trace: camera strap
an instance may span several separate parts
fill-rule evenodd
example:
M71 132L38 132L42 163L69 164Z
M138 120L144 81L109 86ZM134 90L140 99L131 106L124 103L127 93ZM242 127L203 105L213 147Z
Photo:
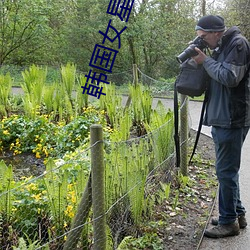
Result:
M205 91L205 94L202 106L200 117L198 128L196 135L196 137L192 153L190 157L189 164L191 164L193 156L194 156L198 143L202 127L203 119L204 115L207 102L207 97L208 91Z

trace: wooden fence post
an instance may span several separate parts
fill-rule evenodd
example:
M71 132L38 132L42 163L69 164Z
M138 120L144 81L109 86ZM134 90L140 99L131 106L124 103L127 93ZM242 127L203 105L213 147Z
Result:
M182 95L183 94L180 95L181 99L180 120L180 146L181 144L180 151L180 164L181 174L185 176L187 176L188 172L188 98L186 95Z
M135 64L133 64L133 75L134 85L138 85L138 76L137 65Z
M83 230L83 226L86 221L88 217L91 206L91 176L89 176L89 178L81 199L80 203L79 204L77 212L72 224L70 232L67 237L67 239L64 245L63 250L66 250L77 249L77 244L81 236L81 234Z
M105 204L105 198L104 167L104 158L103 135L103 131L101 125L96 124L91 126L90 130L91 144L91 157L92 193L93 217L93 227L94 239L93 250L106 250L106 227Z

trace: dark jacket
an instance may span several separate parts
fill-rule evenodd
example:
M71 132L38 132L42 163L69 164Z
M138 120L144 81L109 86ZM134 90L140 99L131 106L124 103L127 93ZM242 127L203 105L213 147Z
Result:
M212 57L207 57L203 64L205 69L211 78L208 95L208 100L205 117L204 118L204 125L213 126L217 126L225 128L236 128L250 126L250 77L249 73L250 57L250 46L247 40L240 34L240 30L236 27L233 27L225 32L218 50L214 50Z

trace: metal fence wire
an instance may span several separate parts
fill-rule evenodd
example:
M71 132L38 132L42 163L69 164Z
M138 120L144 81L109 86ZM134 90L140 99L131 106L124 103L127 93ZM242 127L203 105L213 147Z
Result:
M36 176L16 177L14 169L2 160L0 166L0 249L50 249L54 250L65 249L116 249L129 236L136 237L139 223L154 216L154 205L157 199L161 199L161 183L170 183L175 165L174 143L173 136L173 116L170 116L167 122L151 132L143 136L123 141L116 142L103 138L102 129L97 125L91 133L91 144L89 148L77 149L74 153L74 160L69 154L60 160L49 159L42 167L42 174ZM19 186L13 185L18 182ZM184 103L181 108L185 107Z

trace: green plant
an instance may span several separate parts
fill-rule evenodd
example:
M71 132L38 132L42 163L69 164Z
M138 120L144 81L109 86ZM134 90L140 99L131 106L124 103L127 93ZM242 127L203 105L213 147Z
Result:
M40 107L42 100L43 93L45 82L46 82L47 68L44 69L34 65L32 65L29 69L22 72L23 79L24 81L21 85L21 86L24 91L23 104L24 102L24 110L26 114L30 117L34 118L40 111Z
M72 104L73 104L72 99L72 92L74 88L76 79L76 67L74 64L68 63L67 62L66 66L61 66L61 71L62 85L65 90L68 97L71 103Z
M14 200L13 194L11 191L14 185L14 180L12 167L11 165L7 166L6 165L2 159L0 162L0 213L5 216L5 221L8 223L10 220L12 212L13 202L13 198Z
M56 166L53 160L49 159L46 165L46 178L44 178L44 185L45 185L48 196L50 209L53 216L53 217L57 223L57 227L63 227L62 224L63 222L64 212L66 209L67 204L67 200L68 176L64 173L60 171L56 170Z
M88 105L89 100L89 96L86 91L83 95L81 86L84 86L86 81L86 77L81 75L77 80L76 92L75 105L75 117L81 114L83 110L83 108L87 108L89 104Z
M151 122L149 123L145 123L145 127L148 133L150 132L152 133L148 136L151 138L155 157L155 160L160 163L161 162L167 159L173 150L174 146L173 135L174 124L173 119L173 112L169 110L170 111L166 111L165 107L163 106L162 102L159 101L157 104L156 109L152 111L151 116Z
M161 187L157 193L159 195L160 205L164 200L168 200L170 195L171 189L171 183L164 183L160 182L160 187Z
M163 243L162 241L156 233L145 233L142 237L136 238L135 238L131 236L125 237L118 247L117 250L125 250L129 249L131 250L144 249L161 250L165 249L163 247Z
M106 201L107 209L112 207L113 202L114 203L123 197L122 204L118 203L112 210L109 218L112 220L113 216L118 216L122 218L120 222L122 228L123 224L122 221L131 218L133 221L133 226L138 226L143 218L143 212L147 210L146 203L144 198L145 192L146 179L148 174L148 166L152 158L147 138L142 138L139 140L131 140L128 145L126 142L111 143L106 155L105 180L106 184L105 185Z
M12 84L12 80L9 73L5 74L7 75L0 75L0 116L7 116L9 109L9 101L8 99L10 95L11 91Z
M27 244L25 240L23 240L25 239L21 237L21 239L20 237L18 241L18 245L17 247L13 246L13 250L33 250L37 249L38 246L39 248L39 243L38 241L32 242L34 243L30 242L29 243L28 247Z
M180 173L178 173L178 181L181 189L185 189L188 185L190 187L192 184L190 179L189 176L185 176Z
M100 109L105 111L107 116L107 122L110 126L112 128L118 127L121 123L120 124L120 120L123 115L123 109L121 103L122 99L121 96L117 95L115 85L110 83L111 84L105 84L101 85L103 88L104 93L106 93L106 95L99 99Z
M32 240L36 240L38 235L40 235L40 241L46 234L48 229L45 231L39 230L39 227L44 228L42 221L49 221L49 212L47 192L46 193L45 187L40 179L35 180L32 176L28 177L22 177L18 183L18 187L12 191L15 197L13 204L13 226L18 232L22 227L22 231L18 233L22 237ZM26 236L30 236L27 238Z
M147 89L142 89L144 88L142 85L138 84L136 85L129 85L129 89L131 98L131 103L133 115L133 120L135 125L139 127L140 127L143 122L148 124L150 123L152 107L152 97L151 92Z
M178 207L179 201L179 197L180 193L179 190L175 190L175 196L172 204L172 208L175 209Z
M54 97L56 85L54 84L52 85L48 85L44 90L44 92L43 101L46 108L46 113L49 114L53 111L53 107Z

